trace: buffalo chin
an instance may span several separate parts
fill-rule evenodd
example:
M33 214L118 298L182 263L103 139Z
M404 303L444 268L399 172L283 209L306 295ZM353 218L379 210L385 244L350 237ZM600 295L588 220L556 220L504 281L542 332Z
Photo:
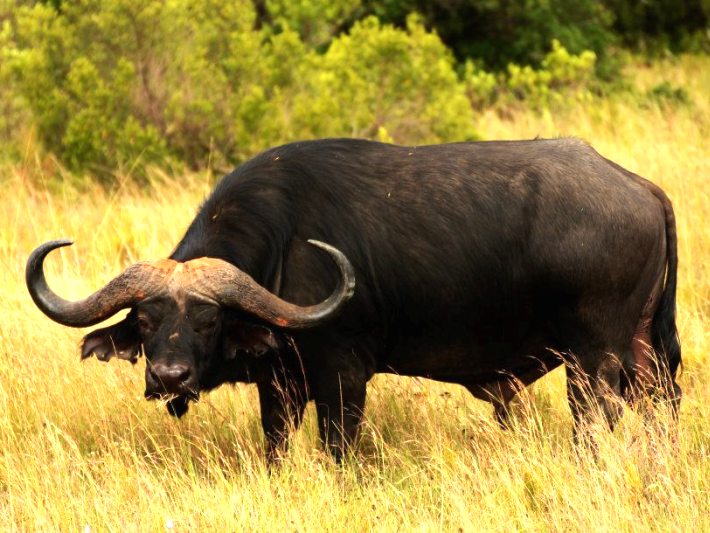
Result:
M188 411L189 405L190 397L186 396L178 396L167 401L166 407L169 414L179 419Z
M171 394L163 394L156 392L152 392L146 391L144 395L147 400L157 400L164 401L169 414L177 418L181 418L188 410L190 401L199 401L199 394L183 394L179 395Z

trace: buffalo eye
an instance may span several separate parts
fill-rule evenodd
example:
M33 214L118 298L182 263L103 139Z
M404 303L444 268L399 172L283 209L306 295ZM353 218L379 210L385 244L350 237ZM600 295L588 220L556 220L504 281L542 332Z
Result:
M199 334L206 335L210 334L216 329L218 322L218 314L217 310L210 306L209 307L194 309L192 313L192 326L194 331Z
M147 336L153 333L155 328L153 323L150 318L145 315L138 315L136 319L137 324L140 332L142 336Z
M212 332L216 328L217 324L217 318L207 320L198 322L193 326L194 332L201 334L207 334Z

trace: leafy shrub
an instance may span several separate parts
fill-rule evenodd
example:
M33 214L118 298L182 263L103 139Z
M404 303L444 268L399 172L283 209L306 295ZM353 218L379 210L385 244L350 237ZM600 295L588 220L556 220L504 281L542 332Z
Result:
M691 103L690 97L685 89L681 87L675 87L666 80L647 91L645 96L645 100L662 106L671 105L678 105L685 106Z
M586 50L594 51L599 61L596 65L600 72L612 76L616 74L612 65L607 64L606 50L617 39L611 30L614 19L613 13L597 0L479 0L453 2L449 0L363 0L364 9L377 15L381 20L402 24L408 13L415 11L421 14L427 27L434 28L447 46L451 47L460 60L471 59L479 60L486 69L500 72L506 70L509 63L539 68L546 55L552 39L558 39L572 54L579 54Z
M65 5L61 16L53 7L40 4L18 7L15 13L15 44L5 52L19 90L32 111L39 135L46 147L55 152L71 169L90 168L101 172L140 160L147 162L163 162L167 154L160 130L141 116L140 87L146 80L141 59L146 48L142 35L152 35L150 9L144 10L138 6L139 2L109 2L103 6L99 1L83 0ZM133 25L126 24L130 17L136 17Z
M501 105L508 105L512 102L524 101L528 105L539 109L562 104L568 101L579 101L591 98L591 88L596 79L595 74L596 54L591 51L585 51L578 55L572 54L558 40L552 40L551 49L542 60L539 69L529 65L509 64L506 72L495 75L482 69L470 60L465 63L462 74L468 96L474 109L482 109L497 103Z
M710 34L708 30L710 22L710 3L706 0L645 0L641 2L637 0L604 0L606 5L614 12L614 28L626 45L636 47L654 54L668 50L677 52L685 50L710 51Z
M286 25L278 32L271 28L255 29L256 13L248 0L226 3L215 0L79 0L62 4L59 12L49 5L19 6L12 13L13 38L3 40L2 53L13 81L33 115L43 144L72 169L97 172L108 179L116 167L139 169L148 164L186 163L194 168L209 165L224 170L267 146L296 139L334 135L376 137L386 135L401 142L430 142L474 138L471 110L455 71L453 57L434 33L429 33L413 18L405 30L379 24L373 17L355 25L350 33L339 36L322 55Z
M463 85L457 77L452 56L435 34L427 32L416 17L409 17L406 31L381 24L372 16L352 26L351 32L335 39L325 54L314 59L316 66L312 74L306 81L307 88L295 97L294 120L301 128L315 134L328 136L345 134L360 137L382 137L385 130L388 138L400 143L419 143L474 139L473 116Z
M488 72L477 66L475 62L467 60L464 64L462 75L468 97L474 109L481 110L491 105L495 102L500 89L497 77L492 73Z
M594 78L594 72L596 60L596 54L591 51L585 51L578 55L571 54L556 40L552 40L552 49L544 58L539 69L534 69L528 65L522 67L515 64L508 64L508 76L506 82L507 87L517 99L524 100L537 107L545 106L551 103L558 103L568 98L579 99L584 99L590 96L588 88L590 83Z
M321 46L329 42L346 24L361 6L361 0L265 0L265 5L269 20L273 26L282 29L290 29L296 31L304 42L313 46Z
M0 25L0 159L16 159L20 157L22 150L21 144L23 135L30 128L31 116L19 93L10 70L7 51L12 40L12 29L8 20L3 21L3 12L0 4L0 21L4 22Z
M44 147L72 170L92 172L110 180L116 167L137 173L147 165L184 165L226 170L266 147L298 139L328 136L359 136L404 143L423 143L475 139L474 112L492 106L528 105L540 109L591 98L591 90L600 91L600 77L612 78L616 67L612 23L624 25L628 15L641 9L648 19L638 32L650 32L656 19L684 21L698 12L699 0L682 0L683 13L669 14L666 0L652 0L635 9L625 0L481 0L453 3L447 0L238 0L229 3L218 0L0 0L0 157L20 157L24 136L34 131ZM689 103L684 91L665 83L640 96L643 102L670 105Z

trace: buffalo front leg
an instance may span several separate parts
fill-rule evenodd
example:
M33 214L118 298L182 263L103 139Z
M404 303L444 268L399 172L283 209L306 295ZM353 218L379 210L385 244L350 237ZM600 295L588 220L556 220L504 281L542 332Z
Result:
M327 363L318 370L313 377L314 397L319 425L320 436L324 446L331 454L336 462L340 462L357 438L365 404L367 376L362 362L353 354L349 356L335 357L328 359Z
M288 438L291 431L298 429L302 420L307 399L306 385L300 380L288 380L281 378L275 377L271 381L257 383L258 388L261 413L261 422L265 437L266 454L267 464L272 465L288 449Z

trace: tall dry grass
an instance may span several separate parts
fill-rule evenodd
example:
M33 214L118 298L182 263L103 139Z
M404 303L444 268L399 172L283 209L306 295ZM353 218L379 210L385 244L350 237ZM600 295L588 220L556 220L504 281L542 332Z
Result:
M154 184L145 191L127 184L114 192L49 178L51 161L36 159L30 148L24 165L3 167L0 201L0 529L50 531L344 530L587 531L710 531L710 331L710 199L707 179L710 160L710 59L691 57L650 67L635 66L630 73L642 92L665 79L686 89L693 102L691 106L666 104L621 96L577 106L563 113L536 114L519 110L505 119L490 111L476 125L488 138L528 138L536 136L575 135L590 141L601 153L663 186L675 203L680 243L679 320L685 363L680 382L685 392L677 440L666 438L670 419L662 412L650 426L630 411L614 434L599 433L600 450L598 460L570 445L571 421L559 370L532 387L516 405L515 428L505 433L493 423L488 407L454 386L406 378L378 377L371 381L362 441L355 455L341 467L334 466L319 450L312 407L283 468L269 476L264 466L255 390L248 386L226 387L207 396L178 423L158 404L143 401L143 364L79 362L77 344L83 332L58 326L44 317L29 300L22 276L29 251L43 240L72 236L77 244L48 259L49 282L64 296L76 299L101 285L132 261L167 256L210 188L210 177L198 174L172 178L153 173Z

